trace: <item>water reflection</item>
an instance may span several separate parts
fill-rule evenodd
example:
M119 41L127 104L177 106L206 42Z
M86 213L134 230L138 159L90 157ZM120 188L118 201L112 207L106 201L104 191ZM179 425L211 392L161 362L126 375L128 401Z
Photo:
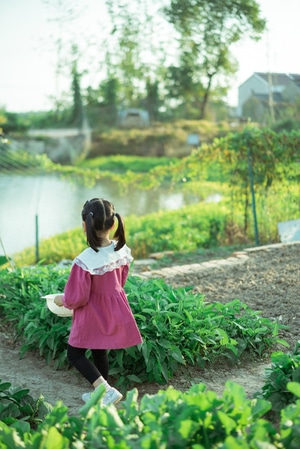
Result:
M31 177L12 175L0 175L0 236L7 254L11 255L27 247L35 244L35 216L38 215L39 227L39 239L46 238L71 229L81 225L80 215L82 206L86 200L95 197L107 198L114 203L117 211L124 217L133 214L140 216L161 210L180 208L187 204L198 202L200 198L195 195L185 194L181 192L176 192L161 188L157 190L141 191L135 188L131 188L126 192L121 193L117 184L105 181L91 188L67 181L55 176L39 176Z

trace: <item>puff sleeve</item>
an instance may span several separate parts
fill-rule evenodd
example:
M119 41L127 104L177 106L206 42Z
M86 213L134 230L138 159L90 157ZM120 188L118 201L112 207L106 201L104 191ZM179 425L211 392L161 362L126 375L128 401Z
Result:
M84 306L88 303L90 295L91 285L91 275L89 272L82 269L78 265L74 264L71 270L70 275L66 284L64 291L63 303L66 308L71 309L75 309Z

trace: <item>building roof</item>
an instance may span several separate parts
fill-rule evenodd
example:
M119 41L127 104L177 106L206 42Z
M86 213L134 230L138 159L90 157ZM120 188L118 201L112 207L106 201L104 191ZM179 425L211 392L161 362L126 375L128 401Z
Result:
M300 74L294 74L280 73L272 72L274 73L255 72L255 74L263 79L267 82L269 82L269 77L271 77L272 85L275 86L285 86L291 83L291 82L295 84L300 88Z

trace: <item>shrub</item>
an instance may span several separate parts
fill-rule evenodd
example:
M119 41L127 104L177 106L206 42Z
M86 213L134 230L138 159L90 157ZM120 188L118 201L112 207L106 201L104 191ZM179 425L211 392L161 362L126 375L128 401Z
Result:
M10 382L6 382L0 379L0 422L4 423L9 426L13 426L19 430L29 432L31 428L36 428L38 424L42 422L45 417L52 409L51 405L44 401L44 397L41 395L38 399L34 399L30 394L30 390L25 388L13 387ZM0 447L2 447L0 442Z
M236 361L245 350L260 356L277 342L285 343L278 339L279 329L283 326L274 321L261 317L238 300L226 304L216 303L205 303L203 295L192 293L191 288L182 288L174 289L162 280L142 280L137 277L130 276L125 287L131 307L144 341L142 345L110 352L110 375L118 377L117 384L124 388L135 382L152 381L164 384L174 375L179 365L192 364L203 366L223 356ZM52 266L38 266L31 268L0 271L1 292L0 311L5 321L9 321L16 331L16 337L21 339L21 356L29 350L37 350L45 359L47 363L54 363L54 367L61 368L67 365L66 346L72 318L62 318L52 314L47 308L42 296L49 293L62 292L70 270Z
M288 382L300 382L300 340L295 346L293 353L274 352L271 356L272 363L271 367L266 369L266 382L262 389L262 397L270 401L272 405L272 411L278 414L288 405L296 402L297 396L287 388Z

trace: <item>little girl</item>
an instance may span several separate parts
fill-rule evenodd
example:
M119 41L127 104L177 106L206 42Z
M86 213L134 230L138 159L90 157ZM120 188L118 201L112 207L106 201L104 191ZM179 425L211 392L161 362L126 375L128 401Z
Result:
M119 214L115 213L113 204L105 199L95 198L84 204L82 212L83 227L89 247L74 259L71 271L62 297L56 296L55 303L60 306L64 306L74 311L72 325L68 341L67 355L70 362L91 384L95 389L101 384L105 385L106 391L102 401L106 405L119 402L122 398L122 394L116 389L110 386L107 381L109 368L107 350L124 348L140 344L142 340L123 288L128 276L130 262L133 260L130 249L126 245L125 233L123 221ZM115 224L115 217L118 225L114 236L115 240L109 240L110 232ZM94 364L85 356L87 349L91 349ZM93 392L83 394L82 398L85 403Z

